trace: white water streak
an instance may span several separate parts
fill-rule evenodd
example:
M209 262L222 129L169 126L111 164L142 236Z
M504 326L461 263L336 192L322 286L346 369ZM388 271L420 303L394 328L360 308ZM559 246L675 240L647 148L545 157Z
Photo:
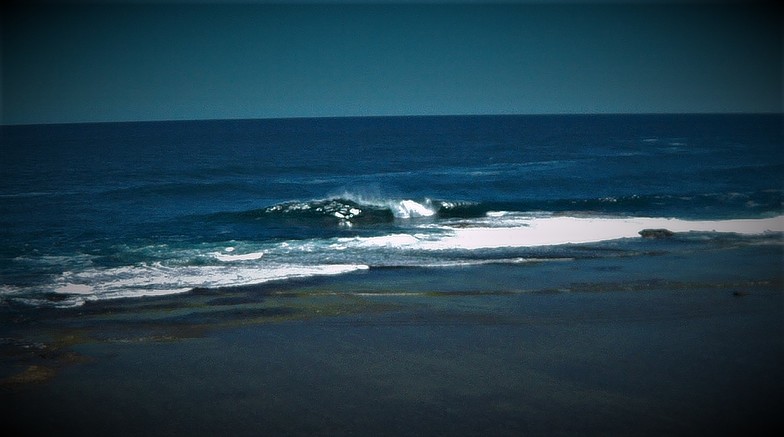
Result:
M308 266L256 266L252 267L208 266L168 267L156 264L104 269L92 269L80 272L65 272L52 291L65 294L78 294L88 300L172 294L185 292L198 287L215 287L253 285L271 281L322 275L335 275L369 268L361 264L331 264Z
M639 232L645 229L667 229L674 232L716 232L755 235L771 232L784 232L784 215L775 218L708 221L693 221L677 219L655 218L588 218L566 217L531 218L519 221L518 226L504 227L457 228L453 230L452 234L436 241L421 241L421 248L426 250L498 248L509 247L529 247L591 243L618 239L640 237Z

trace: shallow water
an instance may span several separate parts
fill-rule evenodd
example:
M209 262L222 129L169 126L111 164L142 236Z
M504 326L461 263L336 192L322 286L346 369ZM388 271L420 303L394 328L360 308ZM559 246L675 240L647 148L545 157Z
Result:
M377 269L348 275L127 301L96 303L70 309L51 309L48 315L16 309L3 337L41 340L51 357L4 357L4 369L10 374L32 364L53 369L52 374L30 383L3 383L2 399L13 425L35 432L135 435L260 435L520 435L660 435L727 434L783 425L779 413L784 368L781 245L767 244L706 250L698 259L676 252L555 262L469 266L446 269Z

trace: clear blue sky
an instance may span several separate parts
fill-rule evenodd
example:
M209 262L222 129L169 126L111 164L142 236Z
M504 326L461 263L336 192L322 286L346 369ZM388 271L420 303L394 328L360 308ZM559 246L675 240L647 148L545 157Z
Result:
M377 115L702 112L782 112L782 17L777 8L750 6L746 1L727 5L666 3L499 4L307 5L154 3L148 4L81 4L2 6L2 122L7 124L60 122Z

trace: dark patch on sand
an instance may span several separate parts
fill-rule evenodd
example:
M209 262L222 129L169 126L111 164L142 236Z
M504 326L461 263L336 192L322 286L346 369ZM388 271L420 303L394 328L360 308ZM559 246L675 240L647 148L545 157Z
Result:
M228 296L211 299L205 302L208 306L229 306L249 304L255 304L260 303L263 299L256 296L246 295L242 295L236 296Z
M0 389L9 390L19 389L30 384L46 382L55 376L58 370L69 365L87 362L89 358L69 349L75 337L68 335L51 342L43 342L33 341L17 338L6 338L0 339L0 356L7 367L3 370L3 375L0 379Z

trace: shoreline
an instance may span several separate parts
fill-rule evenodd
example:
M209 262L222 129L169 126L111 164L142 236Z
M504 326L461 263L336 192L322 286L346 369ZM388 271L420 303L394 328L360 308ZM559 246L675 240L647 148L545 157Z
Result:
M689 253L678 252L565 261L439 268L373 269L353 274L224 289L198 289L179 295L87 303L79 308L2 309L5 322L0 328L0 399L12 429L28 430L32 434L63 432L89 434L211 435L228 432L234 435L413 435L518 434L553 435L676 435L750 430L761 424L784 431L780 412L784 359L782 297L781 245L753 245Z
M227 255L208 250L207 259L220 255L217 263L198 265L165 264L160 262L113 266L94 266L55 275L51 284L38 284L41 288L51 287L48 298L44 292L27 294L24 288L8 287L3 294L10 300L17 299L63 307L79 307L87 302L184 294L203 288L221 289L248 286L252 287L281 281L345 275L369 270L414 267L404 255L408 253L436 254L453 253L442 260L435 255L423 259L421 267L463 267L474 264L519 263L574 260L575 255L593 247L600 251L615 247L622 248L632 254L654 247L645 241L653 239L695 243L714 239L714 248L722 246L722 240L737 239L737 245L762 243L781 246L784 233L784 215L762 219L697 220L641 217L541 217L515 213L499 213L492 225L479 222L467 227L458 223L438 227L442 232L434 236L416 233L414 228L387 235L344 237L324 240L321 244L325 259L330 259L330 251L344 257L335 261L312 264L285 264L271 255L269 263L264 250L235 254L233 245ZM401 253L398 264L385 265L386 258L372 260L342 256L346 253L359 252L377 256L388 249ZM505 250L511 253L506 257L470 257L473 253ZM681 250L661 242L664 250Z

